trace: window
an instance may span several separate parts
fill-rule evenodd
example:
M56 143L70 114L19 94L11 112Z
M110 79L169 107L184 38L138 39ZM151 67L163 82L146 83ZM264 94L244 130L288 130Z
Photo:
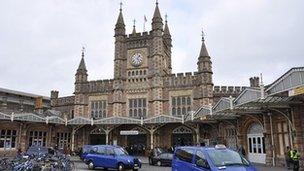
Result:
M106 154L106 149L103 147L99 147L98 150L98 152L96 153L104 155Z
M135 118L141 118L141 117L145 118L147 117L147 113L146 110L147 106L146 99L144 98L140 98L138 99L129 99L129 116Z
M93 101L89 102L91 103L91 117L94 119L104 118L107 117L107 104L106 100L101 100L97 101Z
M43 131L30 131L29 142L29 146L46 146L46 143L47 133Z
M66 147L70 147L71 135L70 133L57 133L57 146L60 148L64 148L66 145Z
M193 155L193 150L189 149L178 149L176 152L176 158L183 161L187 162L192 163Z
M113 148L106 148L106 154L109 155L115 155L114 150Z
M11 149L16 148L16 143L17 131L15 130L0 130L0 149Z
M289 133L288 129L289 130L287 122L283 121L282 122L278 122L277 125L277 130L279 146L278 147L279 155L284 155L284 151L288 145L289 146L290 146Z
M196 153L195 157L195 161L196 165L207 168L210 166L206 163L208 163L202 151L198 150Z
M189 96L180 96L176 97L172 97L171 100L171 111L173 116L179 116L189 114L187 113L191 111L191 97Z

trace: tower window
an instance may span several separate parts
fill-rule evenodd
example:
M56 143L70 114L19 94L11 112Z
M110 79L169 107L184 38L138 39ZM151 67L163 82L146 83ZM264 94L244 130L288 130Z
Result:
M98 101L93 101L89 102L91 103L91 117L94 119L104 118L106 117L107 109L107 104L106 100L100 100Z
M147 111L146 106L147 106L146 103L146 99L144 98L139 98L137 99L129 99L129 116L135 118L142 118L140 117L146 118L147 116L146 109Z
M171 97L171 111L173 116L179 116L189 114L187 113L191 111L191 97L189 96L179 96L175 97Z

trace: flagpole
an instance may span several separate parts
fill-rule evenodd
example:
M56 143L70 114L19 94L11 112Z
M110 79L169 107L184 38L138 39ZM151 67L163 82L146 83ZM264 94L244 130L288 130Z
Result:
M146 16L144 14L144 19L143 28L143 32L145 32L145 24L147 21Z

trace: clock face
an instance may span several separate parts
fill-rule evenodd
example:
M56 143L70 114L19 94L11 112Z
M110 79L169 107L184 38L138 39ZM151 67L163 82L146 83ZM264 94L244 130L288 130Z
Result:
M143 60L143 58L141 54L139 53L135 53L131 58L131 64L136 67L140 66L142 64Z

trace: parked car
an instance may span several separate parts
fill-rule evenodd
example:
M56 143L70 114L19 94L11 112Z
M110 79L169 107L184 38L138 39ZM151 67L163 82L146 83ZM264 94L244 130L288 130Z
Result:
M238 153L225 147L224 145L218 145L214 147L201 147L195 146L181 147L177 147L174 153L172 164L172 171L218 171L222 170L229 171L239 171L243 170L250 171L256 171L255 167L246 159Z
M90 152L92 145L84 145L81 150L80 156L81 160L84 160L85 156Z
M159 166L161 166L166 165L171 166L172 161L173 157L173 154L172 153L164 152L162 153L150 156L149 157L149 164L151 165L155 165L155 164Z
M141 168L141 163L140 159L137 158L129 155L123 148L119 146L107 145L95 145L97 146L92 146L91 149L90 153L85 156L84 160L86 164L87 164L89 169L93 169L96 167L101 167L105 169L109 169L107 168L122 170L129 169L133 169L133 171L136 171Z

